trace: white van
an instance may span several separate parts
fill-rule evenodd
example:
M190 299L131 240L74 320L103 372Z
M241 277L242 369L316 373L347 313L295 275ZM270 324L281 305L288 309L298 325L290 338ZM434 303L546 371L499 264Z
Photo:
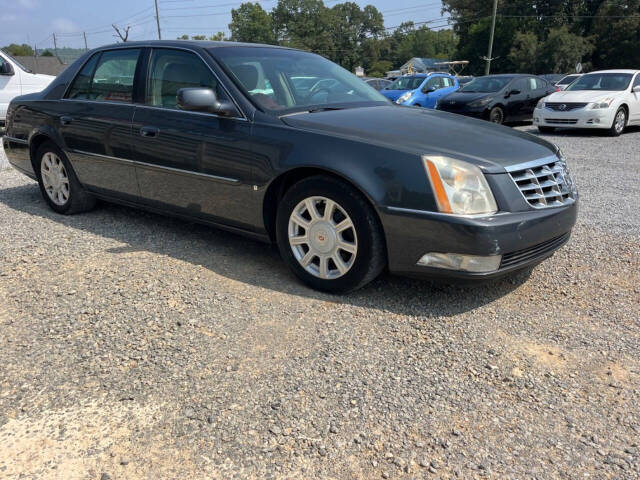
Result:
M21 65L14 59L3 51L0 51L0 125L4 124L9 103L14 98L21 95L29 93L38 92L46 88L55 77L48 75L31 73L26 67Z

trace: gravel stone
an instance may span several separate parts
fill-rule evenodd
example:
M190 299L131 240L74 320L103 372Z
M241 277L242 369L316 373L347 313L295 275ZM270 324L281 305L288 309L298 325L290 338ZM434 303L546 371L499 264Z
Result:
M308 480L394 477L531 479L536 478L639 478L640 398L640 184L639 174L640 128L616 138L585 132L562 132L542 136L561 146L580 192L580 212L570 243L536 268L484 285L447 285L387 276L348 296L332 296L307 289L292 276L271 247L215 229L115 205L101 203L93 212L72 216L57 215L45 205L36 183L12 170L0 171L0 453L1 478L176 478L303 478ZM536 134L532 125L515 127Z

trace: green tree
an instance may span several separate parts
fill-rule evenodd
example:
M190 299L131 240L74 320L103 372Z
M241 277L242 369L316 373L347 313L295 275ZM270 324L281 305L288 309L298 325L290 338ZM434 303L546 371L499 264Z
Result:
M589 37L584 37L571 33L566 26L550 29L548 37L544 43L541 50L542 54L538 58L544 72L563 73L573 71L578 62L586 63L594 49L593 40ZM589 70L587 64L585 70Z
M34 51L30 45L24 44L20 45L12 43L12 44L2 48L12 56L34 56Z
M235 41L246 42L272 44L276 44L276 38L273 27L272 18L258 3L242 3L238 9L231 9L232 22L228 25L231 32L231 40Z
M640 0L629 0L622 2L602 2L597 12L599 17L593 20L592 33L597 37L596 48L593 55L593 67L597 69L620 68L640 68Z
M330 32L330 15L322 0L280 0L271 13L276 39L279 44L312 51L329 56L336 51Z
M510 51L508 57L517 72L526 72L537 73L535 62L538 57L539 40L536 34L532 32L525 33L519 32L516 34Z
M40 55L43 57L52 57L54 56L52 52L50 50L46 50Z

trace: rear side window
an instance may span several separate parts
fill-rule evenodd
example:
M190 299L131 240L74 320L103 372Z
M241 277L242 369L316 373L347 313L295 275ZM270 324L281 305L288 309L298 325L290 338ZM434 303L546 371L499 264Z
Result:
M164 49L154 49L152 55L146 90L146 104L153 106L171 109L178 109L177 100L178 91L183 88L196 88L201 87L214 89L219 99L228 99L216 78L204 62L194 53L180 50Z
M76 77L67 97L73 99L90 99L90 94L91 80L98 60L101 53L97 53L85 64Z
M99 57L95 56L85 65L76 78L67 98L99 101L106 101L130 103L133 101L133 84L138 60L140 56L140 49L124 49L103 52Z

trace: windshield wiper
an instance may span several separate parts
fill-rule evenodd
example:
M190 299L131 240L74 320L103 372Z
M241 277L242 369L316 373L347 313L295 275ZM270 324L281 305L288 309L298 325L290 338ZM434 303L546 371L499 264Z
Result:
M346 107L316 107L318 108L313 108L307 111L310 113L313 113L325 111L341 110L345 108Z

